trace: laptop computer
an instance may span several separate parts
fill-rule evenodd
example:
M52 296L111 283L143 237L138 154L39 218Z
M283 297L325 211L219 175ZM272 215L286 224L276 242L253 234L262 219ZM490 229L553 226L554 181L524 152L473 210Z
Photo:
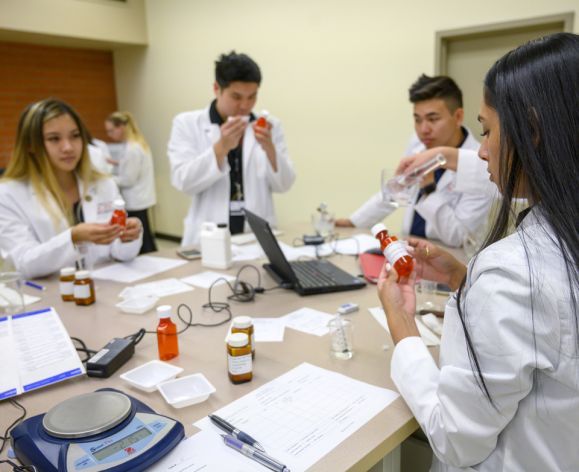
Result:
M248 223L267 257L270 263L264 265L265 270L279 283L284 287L292 289L301 295L307 295L360 289L366 285L364 281L346 272L327 260L310 260L289 262L282 251L267 221L246 209L245 213Z

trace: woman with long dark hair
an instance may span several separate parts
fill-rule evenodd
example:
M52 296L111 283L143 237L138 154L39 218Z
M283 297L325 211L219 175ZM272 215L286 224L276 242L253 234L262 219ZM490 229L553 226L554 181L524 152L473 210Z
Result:
M528 471L578 470L579 464L579 345L577 302L579 290L579 35L560 33L529 42L501 57L487 73L479 118L484 133L479 155L487 164L490 179L497 184L502 196L501 206L486 242L467 268L449 254L427 241L410 240L416 260L416 272L407 280L398 281L394 269L385 268L379 283L379 293L396 347L392 359L392 378L428 438L436 457L431 470ZM438 368L420 338L414 320L416 302L414 288L416 276L446 283L458 291L446 306ZM531 206L517 215L513 215L511 201L525 197ZM514 220L517 229L508 236L509 223Z

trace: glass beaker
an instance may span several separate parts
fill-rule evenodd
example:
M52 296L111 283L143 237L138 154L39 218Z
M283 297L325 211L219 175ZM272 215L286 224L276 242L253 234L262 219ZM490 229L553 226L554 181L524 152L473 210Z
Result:
M332 235L334 233L335 221L334 215L330 213L326 212L317 212L312 215L311 219L314 230L317 234L325 238Z
M0 316L9 316L24 312L24 301L22 293L22 279L20 273L16 272L2 272L0 275Z
M383 169L381 173L381 188L382 198L385 203L398 207L403 206L407 206L411 204L418 189L418 182L410 185L406 184L403 176L394 174L394 170L390 169Z
M330 352L332 356L338 359L350 359L353 355L353 328L351 322L342 318L340 315L338 315L328 322L328 326L330 331Z

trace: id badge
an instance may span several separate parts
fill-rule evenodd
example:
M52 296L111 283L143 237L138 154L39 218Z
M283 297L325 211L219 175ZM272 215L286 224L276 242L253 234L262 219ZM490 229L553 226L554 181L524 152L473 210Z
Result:
M231 200L230 203L230 215L235 216L243 216L244 214L245 202L242 200Z

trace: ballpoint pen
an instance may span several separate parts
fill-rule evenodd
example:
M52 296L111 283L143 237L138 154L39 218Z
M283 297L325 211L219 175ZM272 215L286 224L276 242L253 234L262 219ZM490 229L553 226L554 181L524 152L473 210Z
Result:
M33 288L43 291L47 290L46 289L45 287L39 284L29 281L24 281L24 284Z
M266 454L230 435L221 435L223 438L226 445L230 447L270 469L276 472L291 472L289 468L279 462Z
M251 446L265 453L265 450L256 440L246 433L241 431L223 419L215 415L209 415L210 420L217 426L224 431L230 435Z

